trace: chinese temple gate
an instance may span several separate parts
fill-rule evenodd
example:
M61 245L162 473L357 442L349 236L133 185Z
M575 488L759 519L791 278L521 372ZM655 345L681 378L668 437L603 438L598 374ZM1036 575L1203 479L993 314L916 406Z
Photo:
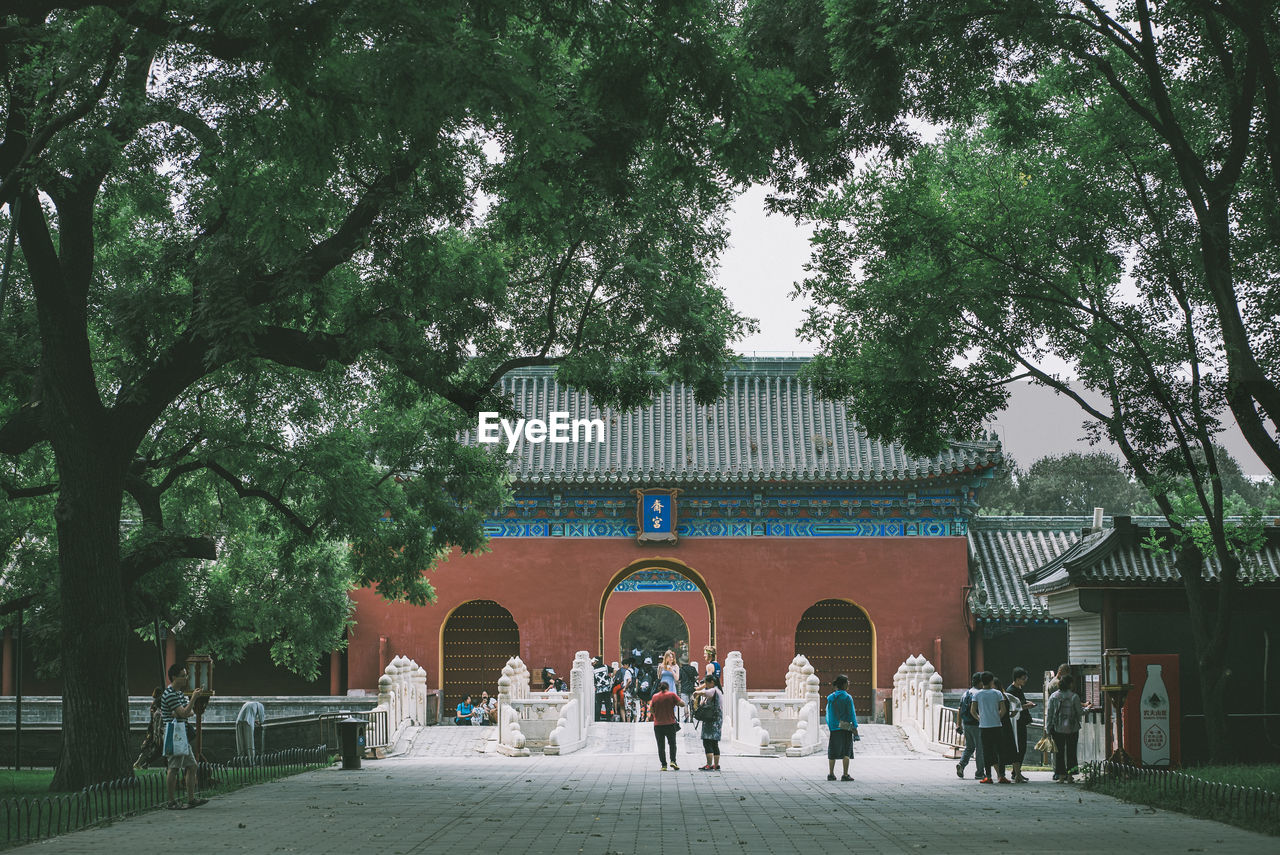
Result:
M588 394L559 385L550 370L531 369L508 374L502 387L526 418L594 419L606 425L602 441L542 443L522 439L510 457L514 502L487 522L491 552L448 559L430 577L440 600L428 608L383 602L370 590L356 592L357 620L348 651L348 686L375 686L380 670L379 650L391 649L427 665L430 684L444 688L446 706L467 692L494 691L501 661L516 651L535 672L548 665L563 673L577 650L589 647L611 661L622 657L620 632L627 617L648 606L665 606L678 613L688 630L690 658L701 662L703 644L741 652L751 672L780 678L797 652L813 660L825 685L839 672L848 673L861 711L891 688L893 671L907 656L924 651L939 667L948 686L965 684L970 653L962 603L969 578L967 536L979 486L1001 458L997 441L956 443L935 458L910 458L901 447L869 438L840 403L821 400L797 375L804 359L754 359L730 372L724 396L708 406L696 403L693 390L673 383L648 406L626 412L596 406ZM499 663L486 674L479 663Z

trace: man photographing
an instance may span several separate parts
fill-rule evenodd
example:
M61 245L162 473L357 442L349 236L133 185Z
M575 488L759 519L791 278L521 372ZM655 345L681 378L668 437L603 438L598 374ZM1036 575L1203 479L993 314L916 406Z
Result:
M164 752L167 762L167 784L168 808L176 810L193 808L207 803L208 799L195 797L199 770L192 747L187 737L186 719L194 713L197 699L203 695L211 695L209 691L196 687L189 701L184 693L189 679L186 665L176 662L168 670L169 683L161 697L160 707L164 740ZM185 768L186 773L187 800L185 804L178 802L176 796L178 773Z

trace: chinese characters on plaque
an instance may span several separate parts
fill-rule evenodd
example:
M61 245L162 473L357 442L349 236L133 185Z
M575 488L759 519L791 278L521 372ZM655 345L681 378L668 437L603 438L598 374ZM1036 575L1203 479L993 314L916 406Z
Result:
M637 500L637 540L641 542L664 542L673 543L677 541L677 516L676 497L681 489L660 489L634 490Z

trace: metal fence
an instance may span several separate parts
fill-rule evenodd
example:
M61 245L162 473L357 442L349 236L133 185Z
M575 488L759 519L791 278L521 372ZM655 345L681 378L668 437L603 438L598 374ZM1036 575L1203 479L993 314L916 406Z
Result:
M937 732L934 736L934 742L950 747L957 756L964 745L964 737L960 722L960 709L952 707L943 707L938 718Z
M0 843L7 845L29 842L84 828L105 821L132 815L162 805L167 801L166 774L162 771L157 774L145 774L94 785L74 793L0 800ZM325 765L329 759L328 749L323 745L308 749L290 749L255 757L251 765L247 757L236 758L225 764L200 763L199 778L203 792L234 788L247 784L262 782Z
M367 722L364 734L364 749L369 750L389 747L390 735L389 711L385 709L376 709L369 711L340 712L322 714L317 717L320 724L322 741L327 745L340 746L340 736L339 725L344 719L352 717L361 719Z
M1100 783L1139 783L1165 795L1171 795L1222 811L1227 811L1247 819L1280 820L1280 793L1262 789L1206 780L1184 772L1103 761L1099 763L1086 764L1083 768L1086 784L1093 785Z

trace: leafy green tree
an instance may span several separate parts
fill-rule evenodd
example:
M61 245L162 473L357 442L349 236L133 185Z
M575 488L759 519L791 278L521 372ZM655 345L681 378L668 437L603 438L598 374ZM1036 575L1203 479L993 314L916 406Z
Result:
M653 605L640 608L630 614L623 623L620 633L623 656L630 655L630 650L639 649L647 656L660 656L668 649L675 649L679 641L689 642L687 625L677 612L666 606ZM654 658L654 665L658 664L659 658Z
M936 450L946 436L967 436L1006 401L1005 383L1027 376L1073 399L1092 418L1097 435L1116 444L1137 479L1169 520L1178 539L1177 561L1187 592L1200 662L1212 754L1226 755L1225 648L1241 553L1249 552L1258 532L1229 526L1218 451L1213 444L1224 408L1225 356L1204 316L1208 300L1195 271L1180 200L1144 126L1126 113L1120 98L1104 89L1082 93L1068 69L1048 66L1019 97L1055 108L1026 110L997 99L978 119L900 161L881 160L813 209L826 223L817 236L813 275L803 286L817 304L804 329L825 348L810 368L821 389L853 400L860 419L876 434L901 438L914 450ZM1107 404L1096 408L1059 375L1043 367L1048 357L1071 364L1086 387L1100 393ZM1206 549L1225 567L1216 592L1204 592L1200 569Z
M336 643L347 612L335 593L354 583L418 604L433 597L423 572L450 550L482 548L481 519L506 497L502 460L457 441L481 410L504 410L494 383L514 366L557 364L563 381L588 388L599 401L631 406L677 376L708 398L717 391L731 340L748 328L712 282L732 188L762 174L795 121L785 110L802 97L786 72L754 70L737 35L735 4L713 0L684 3L422 3L262 1L49 3L9 11L0 38L3 90L0 189L11 246L0 290L0 439L4 491L11 501L45 503L28 516L52 523L23 542L56 547L56 573L26 578L53 590L64 677L63 750L53 787L66 790L129 773L123 645L143 614L186 609L225 651L266 632L277 658L305 671L298 649ZM315 613L288 614L299 600ZM261 622L284 624L273 637Z
M1073 452L1043 457L1034 462L1019 479L1019 495L1024 513L1043 515L1090 515L1097 506L1112 514L1131 514L1146 497L1145 491L1131 480L1120 461L1113 455L1101 452L1087 453Z
M996 113L989 117L1013 137L1034 138L1055 121L1059 102L1038 91L1047 69L1057 76L1109 148L1100 166L1119 167L1136 200L1158 206L1167 227L1160 238L1136 249L1155 265L1176 261L1194 284L1193 302L1221 360L1215 393L1225 401L1250 445L1274 476L1280 476L1280 358L1274 321L1280 298L1274 273L1280 199L1280 10L1275 4L1186 0L1108 4L1092 0L961 1L944 4L890 0L833 0L811 26L824 28L835 79L846 88L854 114L889 146L901 148L910 131L903 120L911 115L938 123L969 122L990 105ZM766 9L814 8L817 0L764 0Z
M894 156L910 150L910 116L956 127L941 145L923 148L906 161L881 163L833 198L798 193L791 209L827 220L810 284L819 304L808 330L826 344L830 361L813 366L829 392L858 394L872 428L919 448L936 447L939 425L962 436L1005 400L1002 384L1018 371L1056 389L1061 380L1043 368L1045 356L1065 358L1109 404L1100 410L1077 398L1171 522L1192 617L1212 756L1226 755L1225 648L1241 552L1257 539L1257 528L1225 525L1226 497L1212 440L1226 407L1271 473L1280 473L1280 444L1266 423L1280 424L1280 369L1274 344L1276 213L1280 208L1280 104L1275 57L1280 14L1274 6L1183 1L1108 5L1088 0L939 4L838 0L808 26L823 31L835 79L846 88L850 109ZM1210 595L1198 572L1206 549L1224 566L1223 583ZM770 10L813 7L812 1L764 0ZM840 279L860 283L841 294Z

